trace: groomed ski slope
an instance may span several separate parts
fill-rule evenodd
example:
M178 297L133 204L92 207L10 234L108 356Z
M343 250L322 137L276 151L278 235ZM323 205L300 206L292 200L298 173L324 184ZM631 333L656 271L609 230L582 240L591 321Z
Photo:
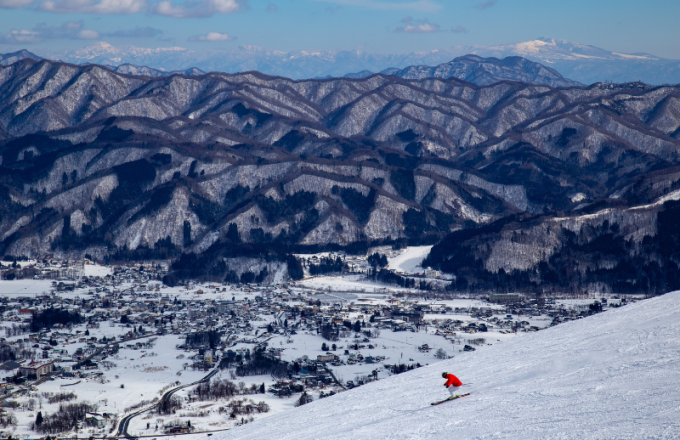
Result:
M236 439L314 440L321 439L520 439L680 439L680 291L509 340L501 344L483 347L472 353L459 353L454 358L345 392L232 430L216 436L219 440ZM432 407L429 403L447 396L441 371L452 372L470 385L462 388L473 395Z

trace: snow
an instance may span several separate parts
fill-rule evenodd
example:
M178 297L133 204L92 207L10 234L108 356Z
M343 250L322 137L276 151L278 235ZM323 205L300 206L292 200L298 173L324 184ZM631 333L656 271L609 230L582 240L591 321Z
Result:
M410 290L366 280L364 275L350 275L346 276L321 276L304 279L296 283L296 286L306 288L322 290L331 292L355 292L359 293L370 292L378 293L409 292Z
M0 295L11 297L16 296L31 296L48 294L52 286L52 282L49 280L41 280L24 279L20 280L0 280Z
M408 247L406 251L394 258L390 258L388 268L394 270L409 273L422 272L422 269L420 265L423 260L429 253L432 247L433 246L417 246L415 247Z
M382 380L216 435L219 440L274 438L280 440L381 438L400 439L432 439L455 438L478 439L647 439L676 438L680 429L680 390L678 386L680 342L680 291L668 294L509 340L501 344L480 347L476 352L457 354L454 358ZM432 408L429 403L447 396L441 377L442 370L454 373L465 383L463 390L472 394L468 397Z
M95 276L104 277L108 275L112 275L113 273L112 269L109 267L93 264L84 264L84 276Z

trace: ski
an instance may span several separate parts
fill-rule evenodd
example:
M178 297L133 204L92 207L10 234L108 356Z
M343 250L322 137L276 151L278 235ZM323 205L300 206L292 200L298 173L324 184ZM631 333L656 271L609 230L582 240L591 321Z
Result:
M465 394L454 396L456 397L451 397L441 401L437 402L431 403L431 405L437 405L453 400L470 395L470 393L465 393Z

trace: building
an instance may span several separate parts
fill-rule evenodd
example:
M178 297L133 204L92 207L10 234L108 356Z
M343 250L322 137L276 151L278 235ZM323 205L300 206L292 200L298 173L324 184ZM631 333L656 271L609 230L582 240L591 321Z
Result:
M39 378L52 372L54 367L54 361L51 361L44 363L32 361L28 364L20 367L21 374L27 377L34 376L37 378Z
M410 312L402 311L391 311L391 318L393 319L400 320L417 325L421 323L424 317L424 313L421 311L414 311Z
M0 365L0 370L10 372L16 370L16 369L21 367L22 366L18 363L14 361L9 361Z
M436 270L431 269L433 268L427 267L424 272L424 276L427 278L435 278L439 276L439 272Z
M87 422L92 426L94 426L98 428L104 428L106 425L106 420L103 418L95 416L90 416L92 417L86 418L86 422Z
M516 303L520 302L520 298L519 294L489 294L489 302L501 304L505 304Z

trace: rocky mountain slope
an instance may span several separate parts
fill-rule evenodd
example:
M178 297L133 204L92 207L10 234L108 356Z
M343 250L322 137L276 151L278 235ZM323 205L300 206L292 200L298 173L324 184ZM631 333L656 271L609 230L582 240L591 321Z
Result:
M207 50L198 51L177 47L149 49L132 46L114 46L101 42L81 49L43 54L46 58L55 59L78 64L89 63L116 66L125 63L168 71L185 70L194 67L207 71L237 72L255 70L271 75L277 75L292 78L341 77L351 72L371 71L379 72L389 68L403 69L408 66L428 65L435 66L468 54L475 54L481 57L503 58L517 56L549 66L565 77L584 84L609 81L616 82L642 81L651 84L680 84L680 65L677 60L665 59L647 54L622 54L591 46L550 38L540 38L515 44L484 46L455 46L429 51L390 55L374 54L361 51L309 51L281 52L254 46L241 46L231 49Z
M26 50L20 50L12 53L0 54L0 65L5 66L9 65L21 60L26 59L31 59L37 61L41 60L42 58Z
M366 385L215 435L217 440L275 438L283 440L347 440L361 438L424 439L463 438L468 439L550 439L575 440L672 438L680 429L677 404L680 394L675 379L680 372L676 359L680 344L680 293L674 292L516 338L509 341L479 348L473 353L455 353L453 358ZM443 371L454 373L463 383L462 392L470 392L469 396L433 407L429 403L448 395L440 375Z
M293 80L258 73L154 76L126 75L98 65L81 66L26 59L0 69L0 198L0 233L3 255L85 255L125 259L176 256L185 251L206 255L239 242L254 246L249 252L268 247L280 250L338 248L365 249L369 244L434 242L450 232L529 218L575 218L608 209L620 214L632 230L648 223L655 225L660 198L674 196L680 135L679 88L631 84L560 88L504 81L485 87L454 79L408 80L380 74L363 79ZM530 249L521 246L507 249L526 254L534 266L551 257L557 238L545 233ZM484 267L492 273L516 267L497 263ZM624 220L618 220L620 234L624 231Z
M470 54L433 67L427 66L412 66L402 69L388 69L381 72L407 79L442 78L456 78L479 85L488 85L505 80L521 82L531 84L542 84L554 87L567 87L580 86L580 83L565 78L553 69L520 57L512 56L503 59L491 58L483 58L477 55Z

